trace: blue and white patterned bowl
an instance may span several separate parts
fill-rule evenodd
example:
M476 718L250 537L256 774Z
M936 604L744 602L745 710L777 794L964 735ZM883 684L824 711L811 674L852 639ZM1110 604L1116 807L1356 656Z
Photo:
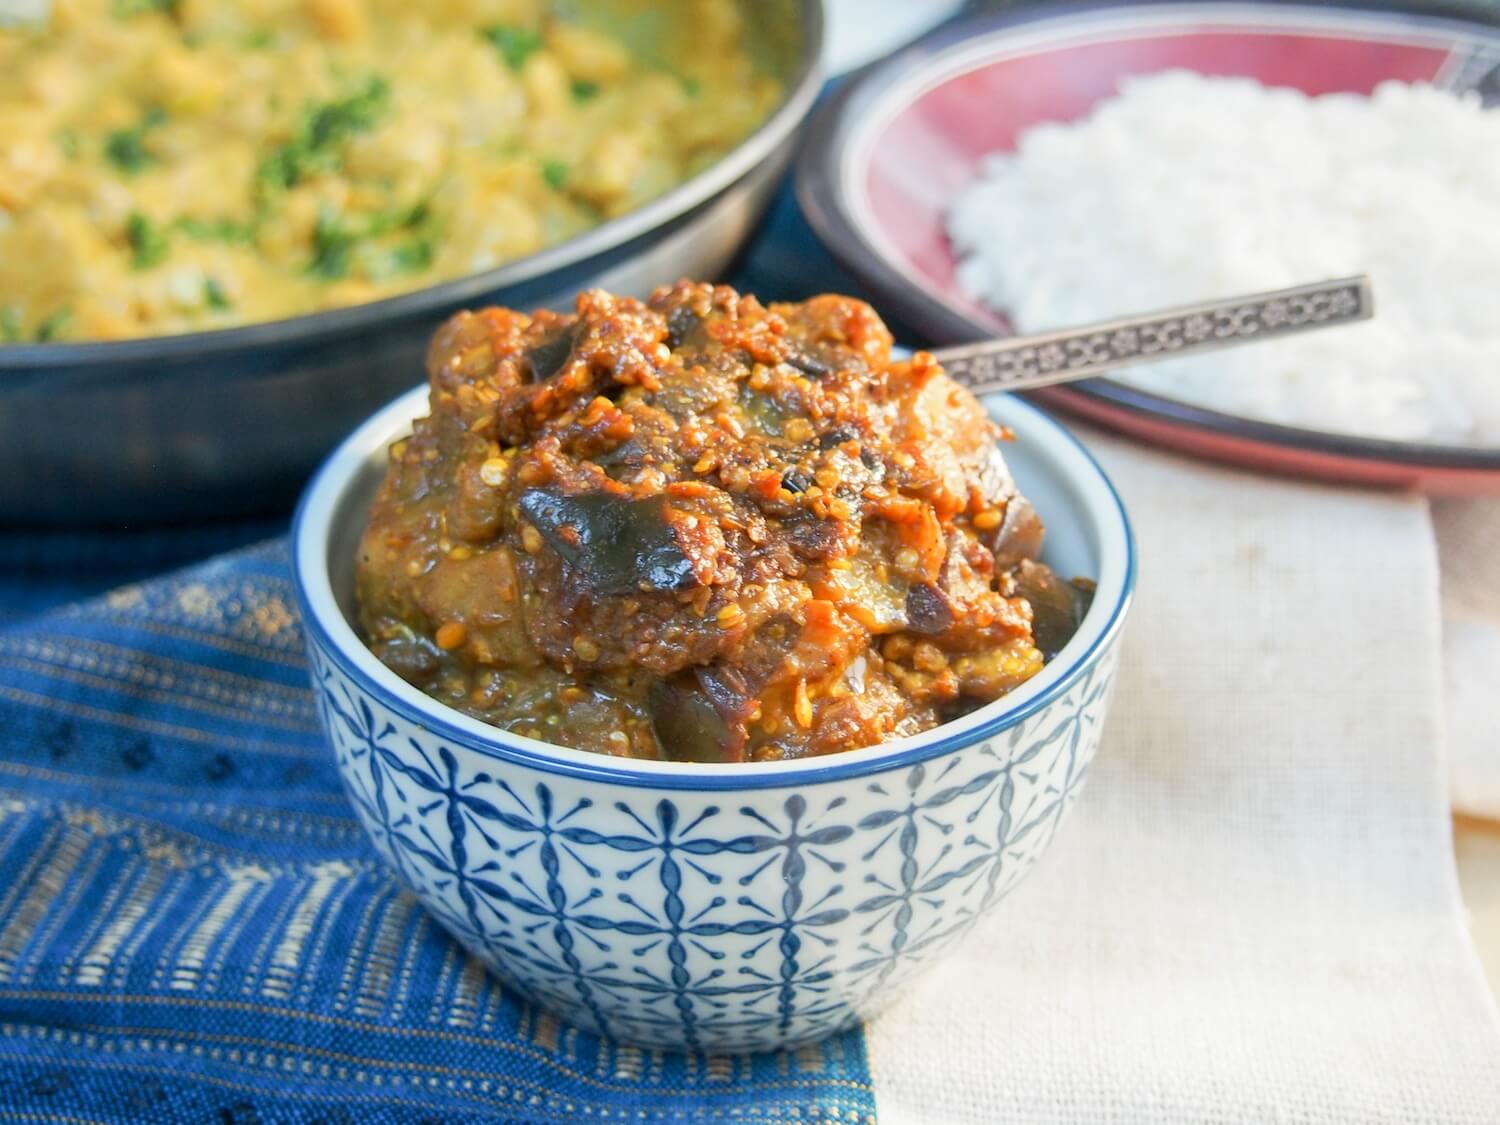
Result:
M352 560L390 445L426 407L424 386L385 407L343 443L309 486L293 526L294 570L319 708L352 802L379 852L450 932L519 991L584 1028L642 1045L721 1051L772 1049L824 1037L870 1015L964 935L1022 878L1046 847L1087 773L1108 705L1134 575L1133 542L1123 507L1100 467L1064 429L1033 407L1004 395L989 407L1017 436L1006 452L1016 478L1048 524L1048 560L1063 573L1097 576L1098 593L1079 632L1043 672L1010 696L926 734L821 759L728 765L634 762L557 747L498 731L423 695L377 662L354 632Z

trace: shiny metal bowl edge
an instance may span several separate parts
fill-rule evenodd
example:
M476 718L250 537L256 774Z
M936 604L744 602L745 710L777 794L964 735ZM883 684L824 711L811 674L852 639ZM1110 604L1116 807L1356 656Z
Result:
M822 0L786 0L746 8L767 21L792 12L800 22L796 58L786 60L786 94L763 125L720 161L661 197L576 238L496 269L362 305L239 327L146 339L0 347L0 522L50 526L183 521L283 510L317 461L371 411L420 379L428 338L441 319L462 308L494 303L527 308L566 305L579 290L597 286L638 295L682 277L714 279L726 268L767 208L821 85Z

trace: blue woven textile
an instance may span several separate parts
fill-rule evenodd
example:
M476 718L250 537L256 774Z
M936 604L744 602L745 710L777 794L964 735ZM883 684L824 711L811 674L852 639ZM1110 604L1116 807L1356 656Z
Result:
M503 1121L793 1122L874 1120L874 1099L858 1032L793 1055L694 1057L639 1050L581 1035L518 1000L468 958L380 866L353 818L312 711L282 543L252 549L0 630L0 1118L58 1122Z
M249 520L173 528L120 528L96 530L24 530L0 528L0 627L52 608L86 598L123 584L157 576L205 558L280 535L286 530L286 518Z
M280 520L184 529L94 532L0 532L0 1120L99 1122L743 1122L747 1125L874 1120L874 1097L858 1032L791 1055L694 1058L614 1046L577 1033L521 1003L471 962L379 865L354 820L312 710L282 545L250 549L141 586L127 584L280 532ZM786 189L731 282L769 300L853 289L815 239Z

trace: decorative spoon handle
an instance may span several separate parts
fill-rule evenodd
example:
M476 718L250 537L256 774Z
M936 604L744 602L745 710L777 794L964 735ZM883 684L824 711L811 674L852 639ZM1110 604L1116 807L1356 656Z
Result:
M1116 368L1306 332L1364 320L1373 316L1373 296L1369 276L1361 275L1197 304L1050 333L994 339L932 351L951 377L976 393L1022 390L1091 377Z

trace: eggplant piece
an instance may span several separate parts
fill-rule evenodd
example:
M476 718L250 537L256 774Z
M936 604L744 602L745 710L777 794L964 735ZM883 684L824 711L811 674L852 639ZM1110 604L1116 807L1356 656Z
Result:
M700 330L704 321L689 305L679 305L667 315L667 345L675 351L691 340L699 346L704 342Z
M849 539L855 533L857 525L830 519L824 519L810 515L800 515L786 521L783 525L786 541L798 557L811 562L821 562L845 551Z
M648 692L647 703L657 741L666 757L675 761L716 762L728 760L725 749L730 739L728 726L711 701L693 682L679 678L653 682Z
M753 693L763 684L763 676L756 676L757 688L751 687L746 671L736 667L718 666L701 666L694 670L698 684L727 722L734 726L742 727L754 707Z
M1004 518L998 527L980 537L995 557L997 569L1008 570L1023 558L1035 558L1040 554L1044 528L1032 505L1019 492L1002 453L996 444L986 444L976 467L979 488L987 503L994 508L1004 507Z
M834 373L836 368L831 364L805 350L798 350L792 349L787 356L785 362L806 375L815 378L823 378Z
M905 607L909 630L919 634L936 635L948 632L963 616L974 602L990 590L988 580L971 572L974 560L967 557L971 544L962 533L954 532L948 538L944 561L936 583L916 583L907 592Z
M861 435L855 427L845 424L840 424L820 435L818 441L819 449L826 451L851 441L860 440Z
M793 467L783 472L781 480L781 486L793 494L799 494L806 491L813 485L814 479L811 474L798 467Z
M520 366L531 383L542 382L554 376L563 368L570 356L580 333L580 326L575 324L527 350L522 357Z
M429 684L441 666L441 653L431 641L426 638L415 635L408 626L402 625L397 635L389 639L374 641L370 647L380 661L405 680L419 687Z
M1009 498L1001 524L987 538L981 539L994 555L997 570L1009 570L1025 559L1036 559L1040 554L1044 539L1044 526L1033 506L1018 492Z
M669 758L679 761L710 762L742 761L748 738L746 723L752 703L741 676L735 669L699 668L692 673L654 682L648 691L647 704L658 743Z
M1031 606L1033 614L1032 630L1034 642L1046 660L1053 659L1077 630L1092 600L1092 590L1078 584L1064 581L1049 568L1028 558L1020 562L1014 571L1018 594L1026 599Z
M986 441L979 449L977 459L973 466L980 491L990 504L998 506L1017 495L1018 491L1003 455L998 446L992 441Z
M569 496L546 488L523 493L518 506L543 537L594 595L621 596L642 591L675 591L693 588L700 583L693 561L683 550L668 519L665 498L630 500L595 492Z
M905 602L905 612L908 628L911 632L931 636L946 633L956 621L956 608L948 594L937 586L925 582L913 585L908 590Z

